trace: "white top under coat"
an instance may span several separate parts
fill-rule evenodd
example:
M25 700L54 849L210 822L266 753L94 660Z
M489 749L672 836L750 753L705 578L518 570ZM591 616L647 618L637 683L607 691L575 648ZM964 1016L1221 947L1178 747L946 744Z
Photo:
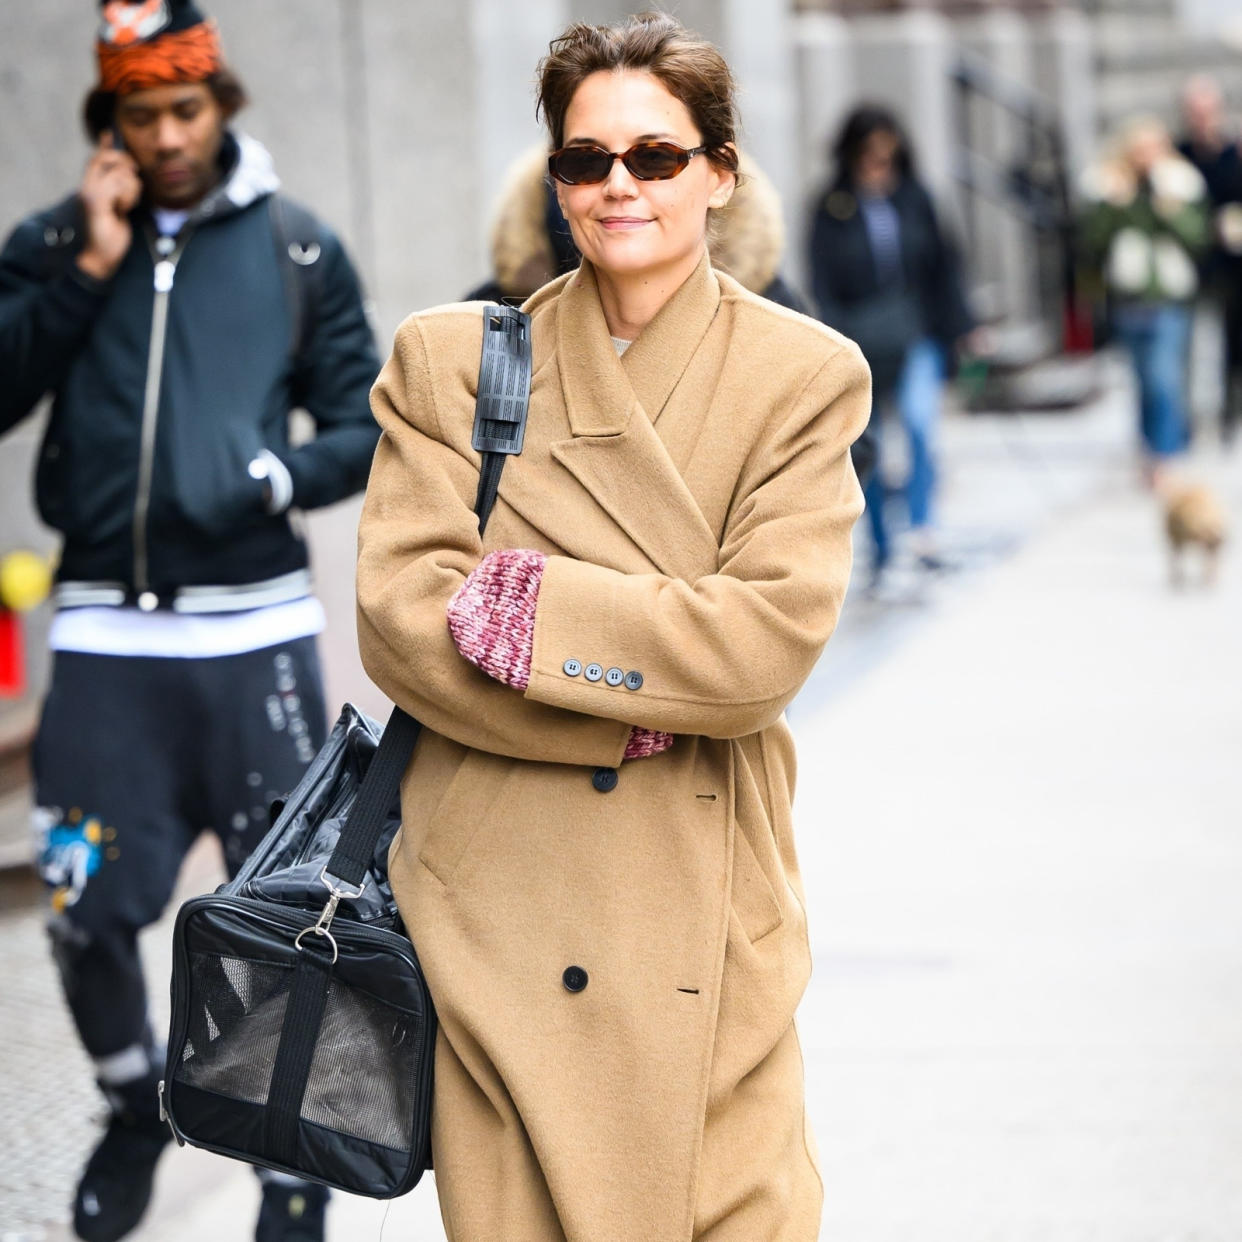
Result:
M310 597L240 612L188 615L165 610L145 612L134 606L63 608L53 617L48 644L52 650L116 656L168 658L203 658L239 654L321 633L326 621L320 600Z

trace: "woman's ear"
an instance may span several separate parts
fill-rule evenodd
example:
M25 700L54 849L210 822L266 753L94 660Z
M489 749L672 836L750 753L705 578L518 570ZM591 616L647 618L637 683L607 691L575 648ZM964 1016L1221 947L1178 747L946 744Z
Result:
M716 184L709 194L708 206L713 209L720 209L727 205L736 187L737 181L737 174L730 171L713 162L711 166L716 177ZM725 146L736 154L736 148L733 143L729 143Z

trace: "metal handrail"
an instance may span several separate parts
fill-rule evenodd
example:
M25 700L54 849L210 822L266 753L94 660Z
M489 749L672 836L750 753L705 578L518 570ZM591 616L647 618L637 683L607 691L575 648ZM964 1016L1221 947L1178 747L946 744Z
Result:
M986 198L1016 217L1037 233L1054 240L1057 248L1056 282L1062 307L1073 303L1077 284L1074 217L1060 119L1053 104L1046 97L1024 85L1003 77L978 55L962 51L950 75L955 91L958 143L954 171L957 181L970 192L971 200L965 215L972 239L978 237L978 201ZM982 98L1017 119L1022 127L1024 153L1018 164L1010 167L980 153L974 140L971 104Z

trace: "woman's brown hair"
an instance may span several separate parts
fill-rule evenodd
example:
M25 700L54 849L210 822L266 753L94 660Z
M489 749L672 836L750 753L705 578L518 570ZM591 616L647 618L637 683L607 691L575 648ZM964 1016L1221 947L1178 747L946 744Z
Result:
M574 21L549 47L549 53L538 65L539 86L537 112L546 122L554 149L563 146L565 117L573 95L585 79L596 72L626 70L651 72L688 110L715 165L735 174L739 163L736 148L738 121L733 77L727 64L715 45L690 32L669 14L648 11L607 26Z

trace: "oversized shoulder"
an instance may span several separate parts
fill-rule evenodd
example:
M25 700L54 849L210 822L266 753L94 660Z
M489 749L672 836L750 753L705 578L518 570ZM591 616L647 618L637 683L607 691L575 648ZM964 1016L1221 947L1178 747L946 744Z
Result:
M818 379L845 384L869 379L869 368L858 346L843 334L811 317L755 294L727 275L716 273L721 289L721 313L725 318L725 328L730 332L729 353L731 363L755 368L755 375L770 375L777 361L785 383L797 391Z
M474 300L442 304L411 313L398 327L394 341L394 353L411 348L426 349L439 364L472 366L477 369L482 349L483 315L490 302ZM557 297L573 273L569 273L552 281L530 297L521 309L530 315L536 325L554 309Z
M478 301L446 304L419 310L407 316L395 330L392 352L372 390L372 409L382 428L390 429L394 415L438 438L468 439L470 423L465 413L472 408L477 388L479 364L482 351L483 314L488 303Z
M482 347L484 313L489 303L482 300L444 304L420 310L409 315L399 324L394 337L394 355L401 356L416 353L425 355L429 367L439 374L458 371L477 373Z

